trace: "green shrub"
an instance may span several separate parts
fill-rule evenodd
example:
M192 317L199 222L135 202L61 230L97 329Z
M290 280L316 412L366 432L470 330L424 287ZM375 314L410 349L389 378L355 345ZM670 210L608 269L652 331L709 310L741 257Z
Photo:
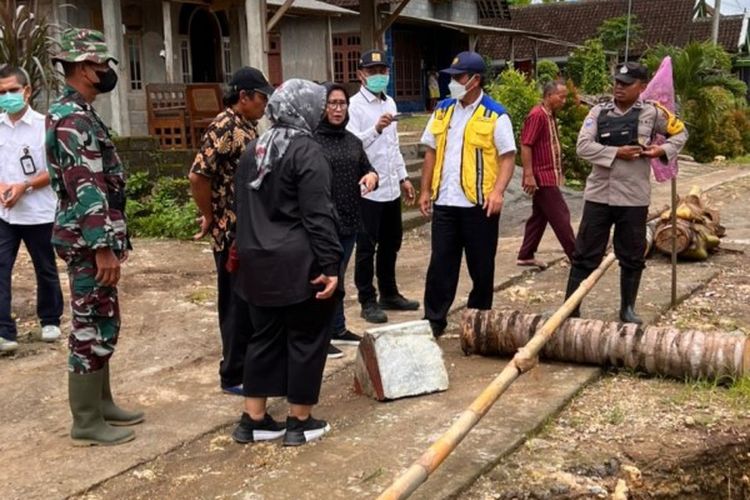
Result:
M516 143L519 144L519 138L523 123L531 108L541 100L541 93L535 80L529 79L522 73L512 68L503 71L494 81L489 84L487 91L491 97L502 104L506 109L512 122Z
M611 84L607 61L603 46L599 39L591 39L584 42L583 46L575 49L569 59L566 67L567 75L582 92L586 94L600 94L609 90Z
M146 173L136 173L129 176L126 191L128 198L126 209L129 230L132 236L189 239L197 229L195 222L198 211L190 196L188 178L178 178L162 177L153 182Z
M567 81L568 94L565 105L557 114L562 154L562 158L567 186L578 188L583 187L583 182L592 168L589 163L579 158L576 152L576 147L578 135L584 120L588 113L588 108L580 103L578 92L572 81Z
M537 64L537 79L538 83L542 86L545 84L558 78L560 71L559 67L554 61L548 60L540 60Z

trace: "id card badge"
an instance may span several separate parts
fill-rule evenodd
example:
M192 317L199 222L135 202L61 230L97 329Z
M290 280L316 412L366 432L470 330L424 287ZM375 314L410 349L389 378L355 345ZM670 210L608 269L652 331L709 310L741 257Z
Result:
M29 153L29 149L25 146L23 149L24 154L20 158L20 163L23 171L25 175L31 175L35 174L37 170L35 163L33 159Z

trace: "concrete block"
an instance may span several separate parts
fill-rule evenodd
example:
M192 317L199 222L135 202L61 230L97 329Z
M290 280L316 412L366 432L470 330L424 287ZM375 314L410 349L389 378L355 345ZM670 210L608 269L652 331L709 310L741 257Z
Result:
M432 334L428 321L421 320L401 323L369 330L365 334L359 346L355 363L355 391L370 396L379 401L388 400L447 390L449 383L442 352Z

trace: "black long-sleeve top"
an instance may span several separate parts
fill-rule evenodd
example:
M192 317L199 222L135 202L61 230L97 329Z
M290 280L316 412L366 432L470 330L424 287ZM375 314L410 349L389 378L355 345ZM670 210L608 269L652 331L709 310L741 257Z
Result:
M345 123L340 126L333 126L324 120L316 131L314 136L316 141L323 146L323 151L331 166L332 172L332 198L338 217L338 230L341 235L351 235L358 232L361 222L361 194L359 180L368 173L377 173L370 163L363 147L361 140L345 128Z
M331 170L320 146L309 136L298 136L292 141L280 162L267 174L257 191L248 185L257 177L257 167L254 155L255 142L251 142L242 157L235 178L237 225L237 249L240 262L235 289L240 296L253 305L264 307L275 307L295 304L310 299L318 290L309 282L322 273L329 276L337 276L339 263L343 253L337 233L333 204L331 200Z

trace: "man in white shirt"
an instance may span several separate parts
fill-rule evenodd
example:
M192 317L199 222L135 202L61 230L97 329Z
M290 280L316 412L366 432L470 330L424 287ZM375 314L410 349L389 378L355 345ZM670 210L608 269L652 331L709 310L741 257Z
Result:
M420 200L420 210L424 216L432 215L432 253L426 279L424 303L425 314L436 337L442 335L447 325L447 315L456 293L462 256L465 252L467 265L473 284L468 300L468 308L491 309L494 289L494 273L499 221L505 191L514 171L515 145L511 122L503 106L483 93L482 86L485 69L483 58L475 52L462 52L454 59L450 68L441 71L450 75L451 98L441 101L426 126L421 141L427 148L423 165Z
M366 321L373 323L384 323L388 319L383 309L400 310L415 310L419 308L419 302L407 299L400 294L396 282L395 270L397 256L402 240L401 197L402 190L408 204L415 203L415 191L409 179L400 149L396 123L397 119L397 109L394 100L385 93L390 79L385 51L373 50L361 54L358 74L361 84L360 91L350 99L348 130L361 139L369 160L379 176L379 188L365 195L362 200L362 228L357 238L355 261L355 281L362 310L361 315ZM374 286L372 281L377 271L378 290Z
M10 352L17 349L17 328L11 314L11 283L13 266L22 240L30 255L36 272L37 288L37 313L42 326L42 340L49 342L55 341L60 335L60 320L63 310L63 301L51 238L56 204L56 197L49 185L50 181L46 166L45 143L45 117L31 108L28 103L32 92L25 70L9 66L0 67L0 352Z

